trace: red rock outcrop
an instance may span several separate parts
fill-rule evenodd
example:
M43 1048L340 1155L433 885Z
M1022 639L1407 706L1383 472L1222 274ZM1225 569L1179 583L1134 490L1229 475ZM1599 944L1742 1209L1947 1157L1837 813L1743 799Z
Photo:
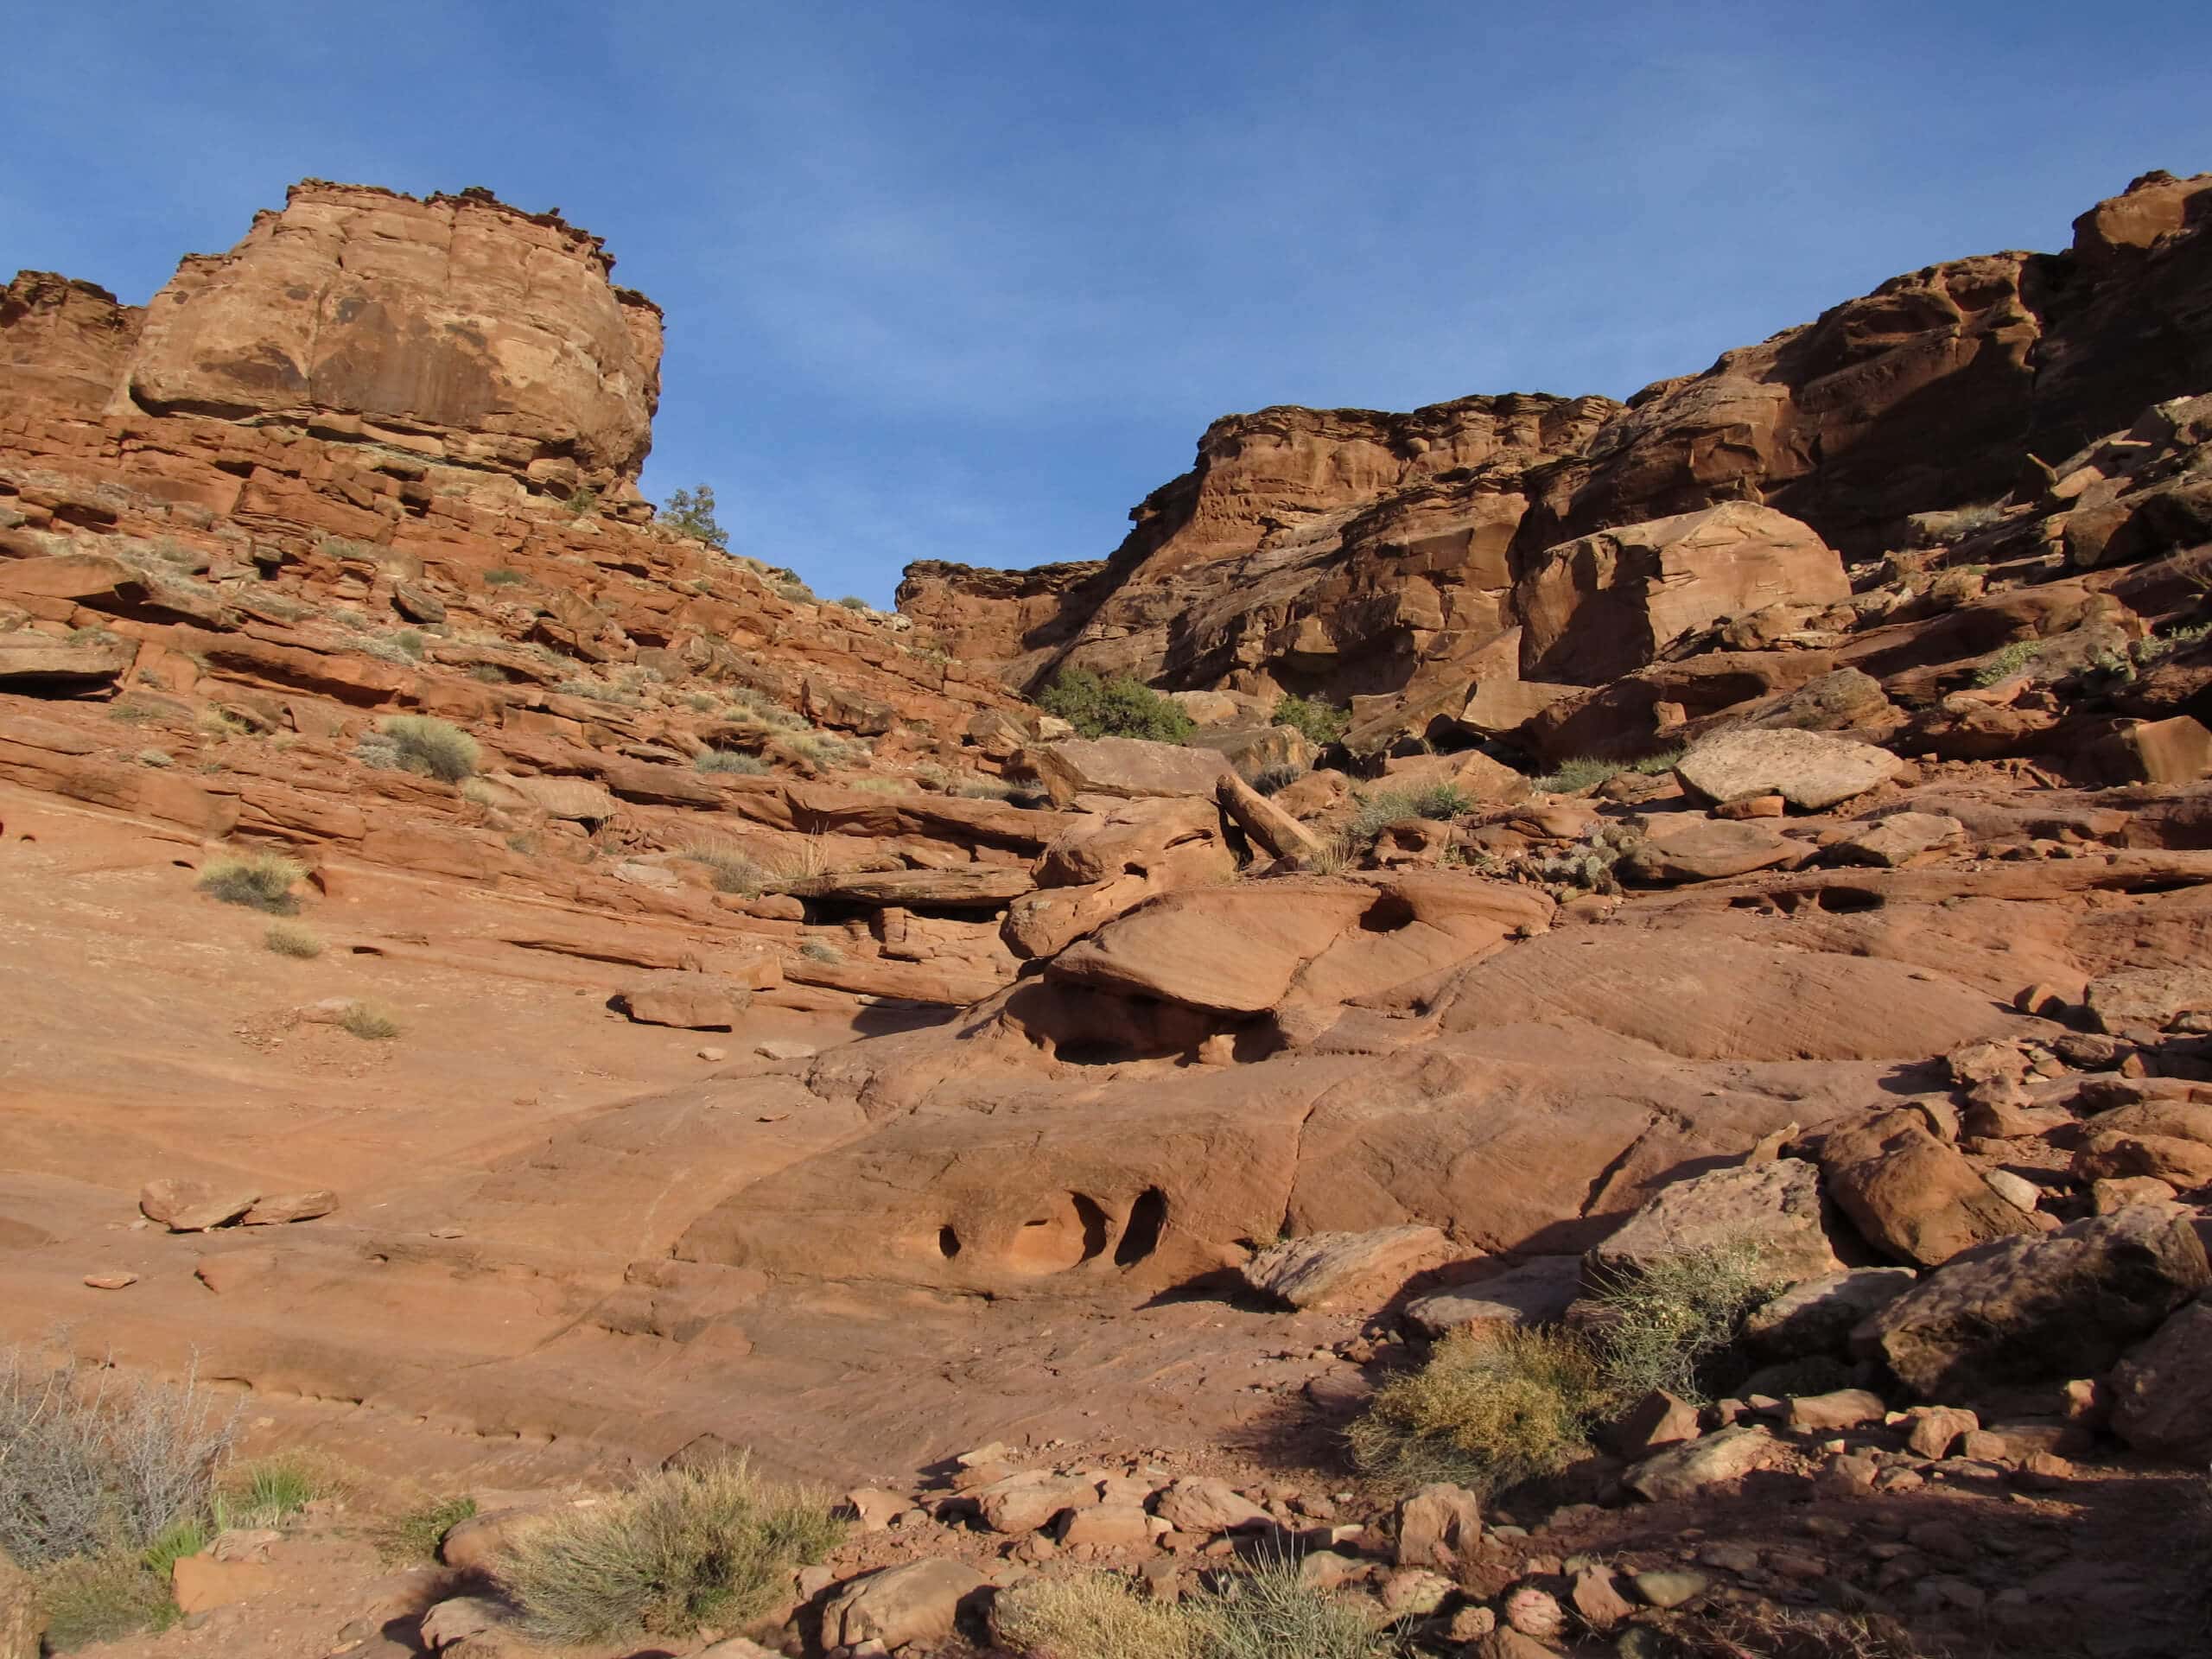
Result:
M918 620L1031 687L1067 662L1172 687L1317 692L1354 705L1356 747L1370 747L1459 712L1472 684L1562 677L1544 649L1518 636L1531 579L1577 539L1740 501L1772 509L1854 559L1915 544L1912 517L2039 492L2053 465L2153 404L2212 384L2212 178L2149 174L2082 217L2069 252L1980 255L1909 273L1759 345L1728 353L1704 373L1656 383L1621 406L1604 398L1477 397L1400 415L1277 408L1217 422L1200 442L1198 466L1135 508L1136 527L1103 569L1048 582L948 567L915 567L899 600ZM1631 671L1667 646L1630 628L1590 664L1591 682ZM1767 596L1813 611L1843 596L1826 573Z

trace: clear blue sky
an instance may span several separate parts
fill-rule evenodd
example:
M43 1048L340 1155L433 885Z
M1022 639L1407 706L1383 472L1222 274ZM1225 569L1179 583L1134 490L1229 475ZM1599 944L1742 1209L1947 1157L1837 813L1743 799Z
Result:
M0 147L0 266L61 270L143 302L185 251L226 249L301 175L378 183L416 194L477 185L590 227L669 315L664 392L646 493L711 481L738 549L796 567L824 592L884 600L909 558L1019 565L1107 554L1138 499L1189 465L1196 436L1216 415L1280 403L1404 408L1482 391L1625 393L1789 325L1902 270L1970 251L2063 245L2072 215L2145 168L2212 168L2212 4L1620 3L1554 8L1395 0L1390 5L816 0L814 3L113 3L23 7L9 22L7 142Z

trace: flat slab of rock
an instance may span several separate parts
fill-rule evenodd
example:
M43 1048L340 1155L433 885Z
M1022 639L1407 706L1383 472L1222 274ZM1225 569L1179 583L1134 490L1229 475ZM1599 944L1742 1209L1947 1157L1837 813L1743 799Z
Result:
M632 982L617 995L621 1009L634 1022L692 1030L733 1030L749 1005L750 990L707 975L672 972Z
M1952 1402L2044 1381L2096 1375L2212 1282L2212 1271L2190 1211L2179 1206L2141 1205L2069 1224L2052 1234L2006 1237L1961 1255L1872 1316L1854 1338L1854 1345L1885 1360L1897 1376L1923 1398Z
M1852 1331L1917 1282L1913 1270L1903 1268L1853 1269L1825 1274L1796 1284L1754 1311L1745 1319L1744 1332L1746 1343L1767 1359L1785 1360L1846 1351Z
M245 1226L283 1224L318 1218L336 1211L339 1201L334 1192L325 1190L263 1197L256 1200L240 1219Z
M1414 1274L1442 1263L1453 1254L1449 1239L1440 1229L1421 1225L1403 1225L1357 1233L1325 1232L1290 1239L1258 1253L1239 1269L1250 1288L1297 1308L1325 1307L1344 1302L1374 1307L1388 1301Z
M1964 846L1967 835L1958 819L1943 815L1910 811L1891 814L1830 845L1827 852L1832 862L1895 868Z
M1620 861L1624 872L1639 883L1666 884L1720 879L1777 865L1807 855L1807 845L1758 821L1735 821L1683 814L1669 816Z
M1780 1456L1780 1445L1762 1429L1740 1425L1675 1446L1633 1466L1624 1478L1624 1484L1647 1500L1657 1502L1689 1497L1770 1465Z
M1904 763L1886 750L1825 734L1807 731L1750 729L1722 733L1697 742L1675 766L1676 775L1685 785L1709 801L1723 803L1750 796L1778 794L1800 811L1817 811L1873 789L1894 777Z
M1665 1186L1588 1255L1591 1277L1598 1282L1637 1277L1663 1260L1709 1249L1741 1245L1756 1249L1779 1279L1798 1279L1832 1273L1842 1267L1821 1225L1819 1172L1813 1164L1793 1158L1717 1170Z
M2187 965L2129 970L2101 976L2088 983L2084 999L2092 1019L2100 1031L2115 1034L2134 1028L2160 1033L2183 1015L2212 1013L2212 969Z
M1108 737L1096 739L1073 739L1028 748L1028 760L1057 805L1065 805L1083 793L1122 798L1183 796L1213 798L1217 781L1227 763L1219 751L1128 738Z
M105 633L78 643L42 633L25 630L0 635L0 686L16 688L46 684L95 683L115 679L130 667L137 654L136 641Z
M622 809L613 795L599 785L584 779L533 776L505 779L499 780L551 818L594 825L613 819Z
M1225 1481L1212 1478L1186 1477L1178 1480L1156 1501L1155 1512L1178 1530L1198 1535L1272 1526L1274 1522L1260 1506L1242 1496Z
M176 1232L202 1231L224 1225L242 1217L259 1198L258 1188L198 1180L162 1179L147 1184L142 1190L139 1205L142 1214Z
M1562 1255L1532 1258L1496 1276L1416 1298L1403 1309L1407 1319L1427 1335L1437 1338L1453 1329L1485 1324L1540 1325L1556 1323L1582 1291L1582 1258Z
M788 883L784 890L791 896L866 906L995 910L1036 888L1036 882L1027 866L993 864L938 869L830 873Z

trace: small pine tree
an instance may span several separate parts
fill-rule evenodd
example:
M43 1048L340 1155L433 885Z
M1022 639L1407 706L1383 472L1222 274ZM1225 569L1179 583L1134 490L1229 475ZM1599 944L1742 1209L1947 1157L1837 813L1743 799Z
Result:
M676 489L659 513L659 522L685 536L697 539L721 552L728 552L728 533L716 522L715 493L711 486L702 483L694 489Z

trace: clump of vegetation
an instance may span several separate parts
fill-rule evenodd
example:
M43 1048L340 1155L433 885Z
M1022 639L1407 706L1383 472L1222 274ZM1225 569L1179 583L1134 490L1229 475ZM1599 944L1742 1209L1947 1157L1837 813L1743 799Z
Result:
M1533 787L1541 792L1569 793L1602 785L1624 772L1653 777L1673 770L1685 751L1677 747L1630 762L1586 756L1573 758L1533 780Z
M1260 770L1250 779L1252 787L1263 796L1272 796L1308 774L1309 768L1293 761L1271 765Z
M874 608L868 601L855 595L848 594L839 598L836 602L841 607L855 612L872 613Z
M1362 851L1371 846L1389 824L1412 818L1450 823L1471 810L1475 803L1459 786L1449 784L1440 784L1416 790L1381 790L1361 793L1344 835L1352 847Z
M1446 1479L1488 1493L1559 1471L1589 1452L1589 1431L1606 1401L1596 1355L1577 1337L1548 1330L1511 1329L1487 1335L1470 1331L1455 1332L1441 1341L1426 1366L1386 1382L1348 1434L1354 1459L1363 1471L1408 1487Z
M1609 823L1598 826L1587 842L1560 851L1525 857L1518 862L1522 872L1539 882L1577 887L1605 894L1620 891L1615 868L1619 861L1642 844L1642 833L1628 825Z
M793 574L771 577L768 586L779 597L792 603L819 603L818 597L806 582Z
M799 946L799 955L819 963L833 964L843 961L842 953L835 947L822 940L809 938Z
M307 874L304 867L291 858L272 852L243 854L213 857L202 868L194 885L198 890L221 901L280 915L296 914L299 904L291 889Z
M105 1368L88 1372L73 1362L47 1367L18 1348L0 1349L0 1553L35 1573L50 1643L57 1650L164 1624L175 1617L167 1574L174 1560L205 1546L215 1479L237 1438L238 1412L220 1410L194 1371L175 1385L143 1378L126 1382Z
M772 770L768 763L759 756L742 752L709 749L695 758L695 766L700 772L752 776L765 775Z
M483 579L486 586L499 587L519 584L529 579L524 572L508 567L497 567L486 570Z
M810 723L804 716L780 705L765 693L749 687L741 687L729 693L727 708L733 717L764 727L782 730L810 730Z
M439 1545L450 1529L478 1513L476 1500L465 1496L429 1499L384 1522L373 1529L370 1536L380 1556L390 1565L435 1560Z
M611 703L632 706L639 705L642 699L635 693L626 689L585 678L570 678L561 681L552 688L556 693Z
M1751 1602L1726 1607L1715 1615L1667 1615L1660 1622L1671 1650L1687 1659L1935 1659L1901 1624L1885 1616L1786 1608L1770 1603Z
M1605 1381L1616 1397L1626 1401L1661 1389L1696 1403L1708 1401L1742 1378L1738 1344L1745 1318L1778 1290L1777 1269L1753 1243L1733 1242L1661 1258L1641 1272L1601 1286L1594 1298L1606 1309L1602 1365Z
M579 486L564 499L563 505L575 518L583 518L595 512L598 503L598 493L588 486Z
M783 1595L794 1568L820 1560L842 1539L843 1529L818 1493L771 1486L753 1475L741 1458L659 1471L596 1507L553 1515L523 1531L510 1548L499 1572L529 1636L546 1643L576 1644L692 1635L708 1626L734 1628L761 1616Z
M750 898L759 898L767 886L767 875L757 861L732 846L713 843L702 843L687 849L682 856L707 868L715 890Z
M1984 658L1974 672L1974 682L1979 688L1995 685L2023 671L2045 648L2046 642L2039 639L2024 639L2012 642Z
M379 728L392 757L389 764L399 769L456 784L475 774L480 762L480 747L472 737L448 721L425 715L397 715L381 721Z
M1173 700L1127 676L1103 678L1090 671L1073 667L1062 671L1037 700L1045 712L1068 721L1084 739L1118 736L1179 744L1187 741L1196 724Z
M399 1034L401 1027L393 1017L376 1005L365 1002L354 1002L347 1007L338 1021L341 1027L355 1037L366 1040L385 1040L395 1038Z
M264 935L265 947L273 953L289 957L306 959L320 957L324 948L322 940L309 929L297 924L280 921L270 925Z
M715 498L712 488L702 482L693 489L679 488L672 493L667 503L658 511L658 522L679 534L703 543L719 551L728 552L729 537L715 518Z
M850 766L866 760L873 752L864 741L843 740L815 729L788 730L779 740L785 751L817 767Z
M175 765L174 758L165 751L156 748L148 748L139 752L136 757L139 764L155 769L166 769Z
M1271 717L1271 723L1297 729L1319 748L1340 741L1349 723L1349 711L1328 702L1325 699L1291 694L1281 698Z
M1401 1649L1389 1630L1378 1630L1361 1605L1302 1581L1294 1559L1277 1554L1262 1560L1252 1571L1225 1579L1215 1588L1173 1603L1140 1597L1128 1580L1103 1571L1032 1578L1001 1596L994 1622L1017 1647L1042 1659L1382 1659Z
M337 1495L345 1486L325 1460L291 1452L230 1466L219 1477L209 1509L216 1529L276 1529L317 1499Z

